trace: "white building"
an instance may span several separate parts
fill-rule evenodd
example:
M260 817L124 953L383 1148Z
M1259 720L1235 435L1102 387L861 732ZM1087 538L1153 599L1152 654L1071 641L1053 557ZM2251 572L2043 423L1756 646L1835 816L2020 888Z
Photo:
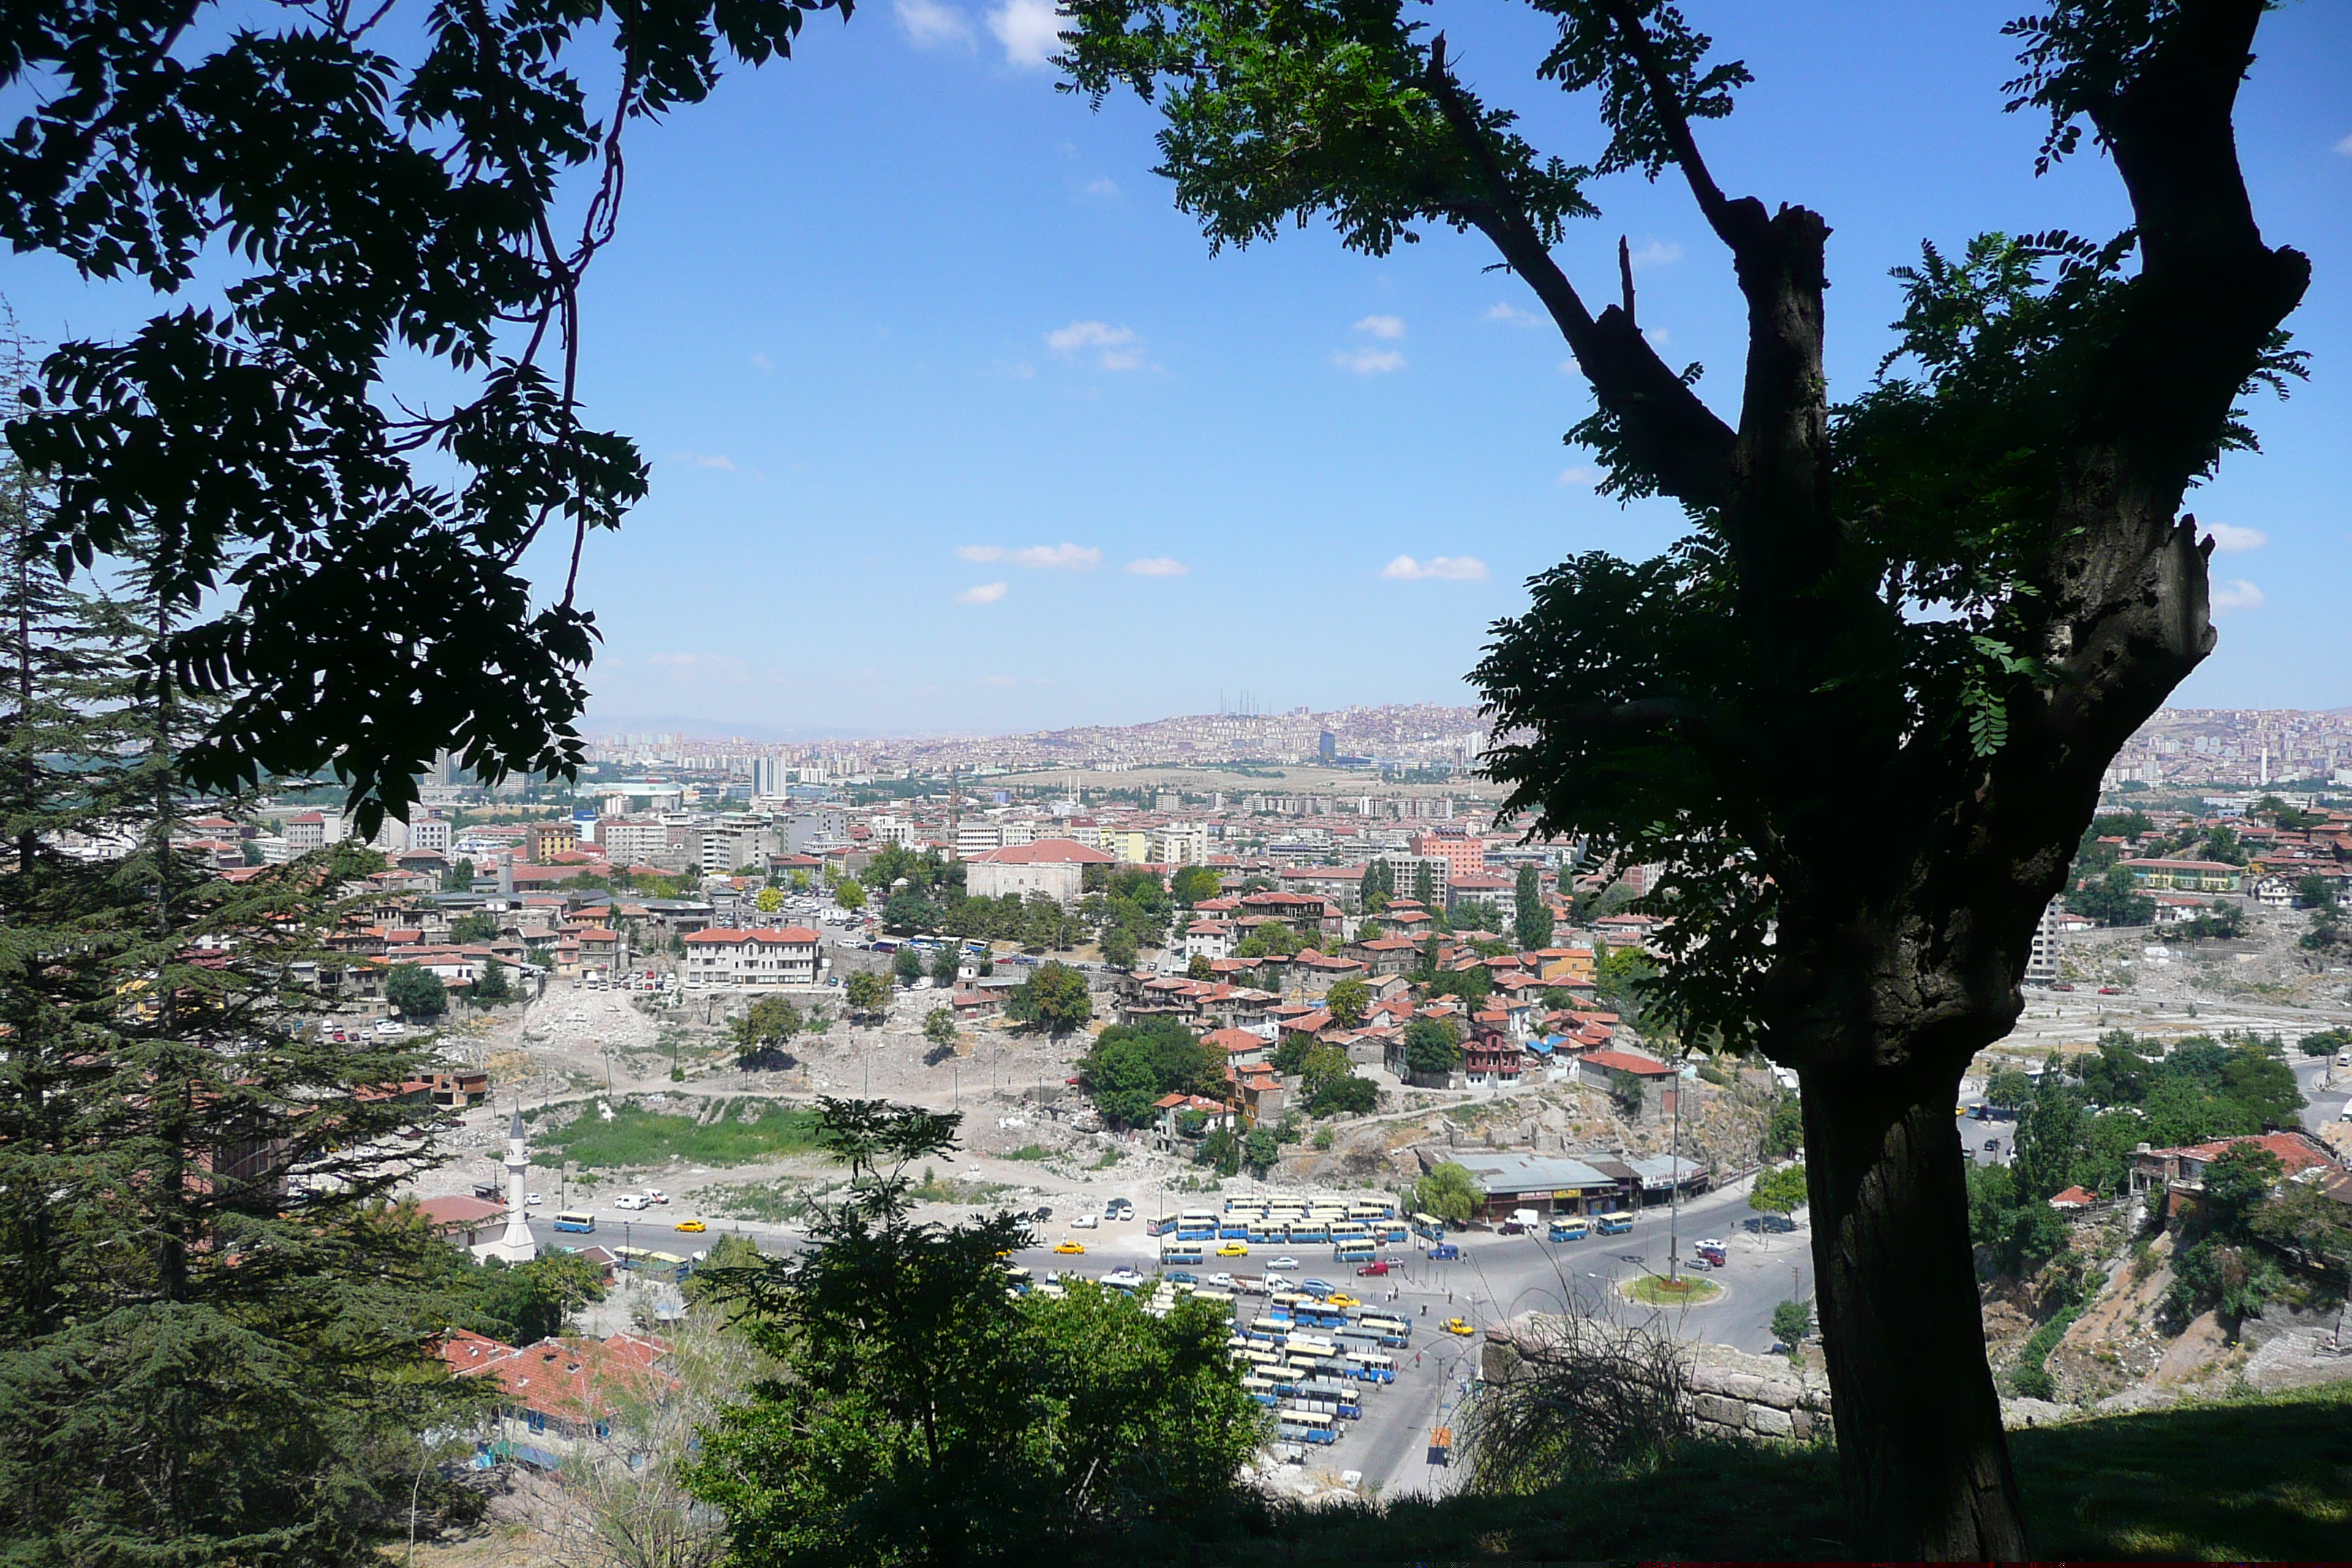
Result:
M1203 823L1171 824L1153 830L1151 840L1151 856L1154 863L1173 867L1205 863L1210 854L1208 828Z
M2044 909L2032 935L2024 979L2029 984L2047 984L2058 977L2058 948L2057 936L2062 913L2059 901L2053 899Z
M814 986L818 978L820 932L797 926L761 930L715 929L690 933L683 939L687 953L684 984L693 988Z
M1066 905L1076 902L1083 891L1084 868L1088 865L1111 865L1116 858L1109 853L1068 840L1049 839L991 849L971 859L965 889L969 897L1027 896L1034 892L1045 894Z
M617 868L646 862L669 847L669 828L661 823L645 818L604 817L595 824L596 841L604 848L608 861Z

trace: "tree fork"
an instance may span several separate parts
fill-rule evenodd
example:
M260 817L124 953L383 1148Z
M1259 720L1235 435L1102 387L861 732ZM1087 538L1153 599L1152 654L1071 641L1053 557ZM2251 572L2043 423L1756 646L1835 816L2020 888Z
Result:
M1847 1544L1858 1553L1934 1560L2022 1559L2027 1552L2021 1504L1986 1352L1969 1238L1963 1158L1951 1110L1967 1057L1869 1066L1870 1051L1831 1050L1822 1068L1800 1069L1818 1310L1831 1381L1842 1478L1860 1537Z

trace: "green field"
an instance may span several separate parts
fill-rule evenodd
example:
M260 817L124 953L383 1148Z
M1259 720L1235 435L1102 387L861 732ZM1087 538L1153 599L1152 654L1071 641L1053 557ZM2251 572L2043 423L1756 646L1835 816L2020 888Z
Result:
M536 1134L533 1140L534 1159L548 1165L572 1160L583 1167L608 1169L656 1166L675 1160L716 1167L747 1164L816 1149L814 1112L769 1100L748 1099L728 1102L714 1121L699 1126L693 1116L651 1111L632 1104L616 1105L613 1121L604 1121L592 1108L566 1126Z

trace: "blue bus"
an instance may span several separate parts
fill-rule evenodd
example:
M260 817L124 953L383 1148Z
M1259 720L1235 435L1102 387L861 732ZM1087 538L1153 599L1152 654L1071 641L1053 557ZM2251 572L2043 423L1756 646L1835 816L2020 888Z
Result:
M1611 1213L1595 1216L1597 1233L1603 1236L1620 1235L1628 1233L1633 1229L1633 1216L1628 1213Z
M592 1213L561 1212L554 1215L553 1228L560 1232L593 1233L596 1227L595 1218Z
M1203 1263L1203 1249L1198 1245L1186 1245L1181 1240L1162 1244L1160 1260L1162 1267L1199 1266Z

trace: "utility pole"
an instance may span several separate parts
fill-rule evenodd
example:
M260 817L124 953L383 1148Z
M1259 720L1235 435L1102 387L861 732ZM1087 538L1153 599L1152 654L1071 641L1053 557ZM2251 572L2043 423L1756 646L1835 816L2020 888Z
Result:
M1679 1124L1680 1110L1684 1091L1681 1071L1689 1048L1685 1045L1677 1051L1675 1060L1675 1074L1673 1091L1675 1099L1673 1124L1668 1152L1670 1190L1669 1286L1678 1281L1678 1225L1680 1185Z

